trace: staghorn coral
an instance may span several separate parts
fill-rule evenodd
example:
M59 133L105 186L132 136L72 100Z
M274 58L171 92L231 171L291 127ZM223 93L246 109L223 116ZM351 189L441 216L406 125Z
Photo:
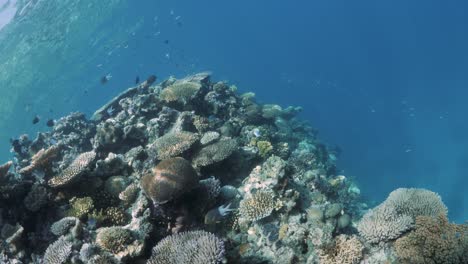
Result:
M166 88L161 92L160 97L163 100L167 102L176 102L176 101L184 103L188 102L200 89L202 87L200 83L181 81L182 82L177 82L171 85Z
M63 264L68 258L72 251L72 248L73 244L66 237L62 236L58 239L58 240L51 244L47 249L44 255L43 262L45 264Z
M468 225L458 225L449 223L447 218L443 213L436 218L429 216L420 216L416 217L415 229L406 235L396 240L394 245L396 254L400 263L423 264L457 264L468 263Z
M38 210L46 204L47 204L47 192L46 188L40 185L36 184L37 185L33 185L31 189L25 198L23 202L25 206L29 211L34 212L38 211Z
M256 192L250 197L244 199L240 203L239 208L239 212L241 217L250 221L256 221L264 218L270 215L276 206L276 202L274 198L274 193L269 190L260 190Z
M171 132L167 133L163 136L155 140L153 144L150 146L150 150L154 149L156 152L157 158L161 160L177 156L181 154L190 148L198 139L198 135L194 133L183 131L178 132Z
M222 262L224 258L224 242L215 236L215 235L205 231L190 231L175 234L167 237L162 240L153 248L151 257L147 262L147 264L178 264L182 263L201 264L217 264Z
M320 264L334 264L338 263L343 264L355 264L359 263L363 256L363 251L364 247L361 243L356 236L339 235L335 238L335 242L333 246L326 248L320 249L319 252Z
M116 226L112 227L103 228L99 229L96 238L96 243L102 248L116 254L120 252L125 250L129 244L131 244L134 240L133 236L131 231L121 227Z
M52 187L58 187L65 186L80 177L83 172L87 170L91 163L95 160L96 156L96 152L90 151L81 154L77 156L73 162L64 170L63 170L61 174L54 177L49 180L48 184Z
M182 158L178 157L176 158L166 159L162 161L148 173L141 178L141 186L148 197L152 199L154 203L159 204L164 203L174 198L195 187L198 183L198 176L189 162Z
M23 174L27 174L32 172L34 170L40 168L46 167L53 159L57 157L59 152L61 148L61 145L53 145L46 149L42 149L38 151L35 155L32 156L31 160L30 165L27 166L19 170L19 173Z
M375 208L367 212L360 221L357 227L360 234L370 243L378 243L396 239L409 230L413 228L414 219L418 216L430 216L434 217L440 214L447 215L447 208L442 202L440 198L436 193L422 189L412 189L400 188L393 191L385 201Z
M224 139L203 148L194 155L192 163L197 167L202 167L210 165L223 160L227 158L236 150L238 146L236 140L232 139Z

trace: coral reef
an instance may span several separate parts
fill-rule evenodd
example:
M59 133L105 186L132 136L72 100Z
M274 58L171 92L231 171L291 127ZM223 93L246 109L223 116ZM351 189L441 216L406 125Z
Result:
M173 76L157 84L154 77L121 93L95 112L90 121L81 113L73 113L57 120L54 126L33 138L23 135L11 140L13 160L0 167L0 263L148 263L152 264L165 263L274 263L399 263L466 263L466 226L450 224L446 220L447 209L437 194L423 189L396 189L383 204L369 210L359 199L360 191L355 182L341 173L336 167L339 151L319 141L315 130L295 116L301 108L257 103L253 93L238 94L236 86L223 81L213 83L209 73L204 72L177 79Z

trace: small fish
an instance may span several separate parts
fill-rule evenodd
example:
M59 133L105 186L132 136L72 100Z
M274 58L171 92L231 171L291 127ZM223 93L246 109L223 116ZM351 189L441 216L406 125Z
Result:
M112 77L112 75L111 74L107 74L107 75L101 77L100 81L102 85L103 83L103 85L106 84Z
M164 44L169 44L169 40L167 38L165 41L164 39Z
M223 220L230 212L236 210L230 208L231 203L226 205L222 205L218 207L214 208L207 212L204 219L204 223L208 225L210 225L222 222Z
M141 81L140 80L139 76L136 76L135 80L135 84L137 84Z
M53 127L55 125L55 121L53 119L49 119L48 121L47 119L46 125L49 127Z
M33 119L32 122L32 124L37 124L40 120L39 116L36 115Z

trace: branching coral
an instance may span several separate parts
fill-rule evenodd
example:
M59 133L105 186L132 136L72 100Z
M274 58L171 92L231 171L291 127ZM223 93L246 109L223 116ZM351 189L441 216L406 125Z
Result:
M193 164L198 167L208 166L212 164L223 160L229 157L237 148L237 144L236 140L232 139L224 139L203 148L193 156Z
M35 155L34 154L29 165L19 170L19 173L24 174L31 173L33 170L47 166L58 154L60 150L61 146L59 145L54 145L46 149L43 149L39 150Z
M65 263L65 262L71 253L72 251L72 246L73 244L63 236L62 236L48 247L44 255L43 262L45 264L61 264Z
M259 190L250 197L244 199L240 202L239 209L240 216L250 221L256 221L266 217L270 215L275 207L276 203L274 198L274 194L272 191L264 190Z
M189 132L183 131L178 132L170 132L155 140L155 141L150 147L150 149L155 149L157 154L157 158L161 160L177 156L181 154L185 151L189 149L198 139L197 134Z
M54 177L49 180L48 184L52 187L58 187L66 185L77 179L83 172L87 170L96 157L96 152L90 151L78 155L75 159L61 174Z
M151 258L148 260L147 264L178 264L182 263L201 264L218 264L222 262L224 258L224 242L214 235L205 231L191 231L189 232L184 232L175 234L165 238L158 243L153 249Z
M355 264L359 263L363 256L363 251L364 247L357 237L353 236L340 235L335 238L335 244L331 247L319 250L319 256L321 264L334 264L338 263L343 264Z
M72 198L70 201L70 207L71 207L68 212L68 215L76 217L81 219L87 216L94 208L94 203L91 197L84 197L82 198Z
M449 223L445 215L442 214L436 218L428 216L420 216L416 217L415 229L408 234L398 239L395 243L395 251L401 263L422 264L457 264L468 263L468 225L458 225Z

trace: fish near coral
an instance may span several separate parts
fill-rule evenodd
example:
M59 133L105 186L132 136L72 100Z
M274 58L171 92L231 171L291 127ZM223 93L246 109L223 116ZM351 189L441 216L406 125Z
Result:
M204 219L204 223L208 225L219 223L232 211L236 210L230 208L231 203L226 205L222 205L211 210L207 212Z
M190 163L186 160L180 157L166 159L162 161L149 172L144 175L141 179L141 186L146 195L156 204L162 204L167 202L194 188L198 183L198 175Z

